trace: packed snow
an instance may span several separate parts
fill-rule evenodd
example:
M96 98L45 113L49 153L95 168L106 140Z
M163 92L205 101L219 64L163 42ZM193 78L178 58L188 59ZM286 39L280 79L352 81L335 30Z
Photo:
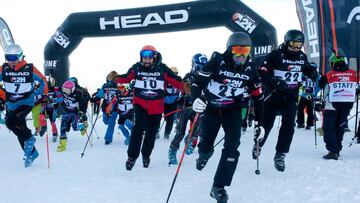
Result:
M46 136L37 138L36 146L40 153L39 157L30 168L25 168L22 158L23 153L15 136L2 124L0 130L0 202L7 203L29 202L43 203L47 202L56 203L120 203L135 203L144 202L153 203L166 202L167 197L178 166L168 166L168 150L173 133L168 141L163 139L163 129L161 133L161 138L157 140L151 158L151 162L148 169L142 167L141 155L132 171L125 171L125 162L127 158L127 146L123 145L124 138L117 128L114 134L114 140L112 144L105 146L103 138L106 128L100 117L95 126L95 130L91 136L93 145L87 147L84 157L80 156L86 142L86 136L81 136L79 132L71 131L68 137L68 146L66 151L61 153L55 151L58 143L51 143L51 134L49 130L50 168L48 166L46 151ZM352 132L345 134L343 142L344 146L339 161L325 160L320 158L327 152L321 136L317 136L317 149L314 143L314 130L296 129L290 152L286 158L286 172L277 172L273 165L273 159L278 131L278 117L269 138L262 151L260 158L260 175L255 175L256 163L251 156L253 134L250 128L241 138L239 163L231 186L226 188L229 195L229 203L250 202L360 202L360 145L355 144L349 148L348 146L354 134L354 119L349 124ZM213 177L218 163L222 147L222 143L215 148L215 152L205 168L201 171L195 169L195 160L198 155L196 150L193 155L185 156L169 202L176 203L201 203L216 202L209 195ZM177 155L179 161L183 148L183 143ZM222 138L225 133L221 130L218 136L218 140ZM32 127L32 121L28 121L28 125ZM317 122L318 127L322 121Z

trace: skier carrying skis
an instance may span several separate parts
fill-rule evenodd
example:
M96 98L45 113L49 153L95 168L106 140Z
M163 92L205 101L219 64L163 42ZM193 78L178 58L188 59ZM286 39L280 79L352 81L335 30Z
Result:
M115 78L115 83L130 83L131 80L135 79L133 103L134 107L135 123L130 139L128 150L128 159L125 164L127 170L131 170L135 164L140 152L141 147L143 165L146 169L149 166L151 153L155 143L157 133L160 125L161 115L164 111L164 97L165 83L169 83L181 91L187 88L186 92L188 92L189 84L182 82L181 78L174 73L162 62L161 55L155 48L154 46L146 45L140 50L140 62L138 62L131 67L126 74L120 75ZM143 141L143 134L145 130L145 135Z
M330 56L329 61L331 70L320 78L319 86L324 90L325 104L323 128L324 136L324 141L326 145L326 148L329 152L322 159L329 159L338 160L340 152L342 149L342 142L344 133L345 123L356 98L356 89L357 81L356 72L348 68L346 56L337 56L335 53Z
M252 47L252 42L250 36L243 32L235 32L228 38L226 51L222 54L214 52L210 60L199 73L191 87L191 94L194 100L193 105L193 110L199 113L203 111L204 115L201 121L201 138L198 147L199 156L196 162L196 168L202 171L214 151L214 143L220 128L222 126L225 132L223 149L211 190L210 195L219 202L224 203L228 201L228 196L224 186L230 186L237 165L239 154L238 148L240 144L242 117L242 108L247 106L250 98L254 99L256 122L255 126L256 132L256 136L261 136L263 131L262 124L263 97L260 80L254 64L250 63L250 55ZM204 90L206 100L200 99L202 90Z
M261 77L263 84L267 86L268 91L267 95L267 99L264 105L266 113L264 116L264 122L265 136L259 144L259 154L273 126L276 117L276 113L281 112L282 120L276 147L276 152L274 158L274 165L277 170L281 172L285 171L285 154L289 152L294 132L294 127L296 112L296 104L298 99L299 89L303 80L303 75L315 81L317 78L317 73L316 69L312 68L305 54L301 50L304 43L304 34L298 30L289 30L284 37L284 42L275 50L268 54L263 64L259 69L259 73ZM255 143L252 151L253 159L256 159L256 145Z
M87 120L84 104L85 104L82 92L76 88L76 84L70 80L66 80L62 86L61 90L63 97L63 102L61 103L62 111L61 119L60 142L57 148L57 152L62 152L66 150L67 146L67 135L70 130L71 125L74 131L80 130L82 135L86 134Z
M180 109L182 110L179 114L179 121L176 127L176 133L170 145L168 153L169 164L176 165L177 161L176 154L185 135L188 121L190 120L191 124L193 123L195 116L196 112L191 109L193 103L190 94L182 94L179 103ZM184 81L192 83L199 72L204 66L208 61L207 55L201 53L197 53L192 58L192 67L190 72L185 75L183 79ZM187 149L186 153L191 154L194 148L193 145L193 140L196 140L200 131L199 127L200 119L195 123L195 124L192 136L192 140L190 140ZM186 138L185 141L186 143Z
M34 105L34 94L45 94L44 89L46 85L44 80L45 76L37 70L34 65L25 61L22 48L16 44L10 44L5 49L5 58L6 62L0 67L0 81L3 81L6 94L6 107L7 105L6 124L7 128L11 130L17 137L20 144L24 152L25 167L29 167L39 155L39 154L35 147L35 138L31 131L27 126L26 121L26 117L31 111ZM35 80L39 81L39 86L34 93L34 82Z

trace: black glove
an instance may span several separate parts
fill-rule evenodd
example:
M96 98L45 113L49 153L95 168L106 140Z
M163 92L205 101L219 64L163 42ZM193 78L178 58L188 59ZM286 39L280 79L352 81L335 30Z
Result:
M282 91L286 89L287 87L287 85L285 81L279 78L275 77L273 77L273 79L271 81L271 85L276 89L280 91Z
M261 142L265 135L265 131L263 127L264 126L256 125L255 124L254 131L254 140L257 141Z

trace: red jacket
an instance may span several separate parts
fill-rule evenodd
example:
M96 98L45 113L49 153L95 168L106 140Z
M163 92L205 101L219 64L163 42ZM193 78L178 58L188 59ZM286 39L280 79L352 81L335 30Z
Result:
M144 67L141 63L138 62L131 67L126 74L118 76L115 80L116 83L129 83L133 80L135 80L133 98L133 105L139 105L146 110L148 114L162 114L164 111L164 92L167 84L171 84L177 89L183 92L184 83L179 76L178 76L169 69L169 67L162 63L156 65L149 68ZM156 94L155 99L145 94L146 92L150 92ZM151 86L151 82L155 83L156 88ZM160 86L156 86L156 84L160 84ZM150 85L148 84L150 81Z

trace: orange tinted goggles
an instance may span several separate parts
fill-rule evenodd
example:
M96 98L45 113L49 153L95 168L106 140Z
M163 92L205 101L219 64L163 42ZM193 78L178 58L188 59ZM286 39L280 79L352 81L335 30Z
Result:
M294 41L290 41L289 44L290 47L293 48L301 49L303 45L303 43L301 42Z
M232 48L231 46L231 51L233 55L238 56L245 55L243 56L248 56L251 52L251 47L249 46L233 46Z

